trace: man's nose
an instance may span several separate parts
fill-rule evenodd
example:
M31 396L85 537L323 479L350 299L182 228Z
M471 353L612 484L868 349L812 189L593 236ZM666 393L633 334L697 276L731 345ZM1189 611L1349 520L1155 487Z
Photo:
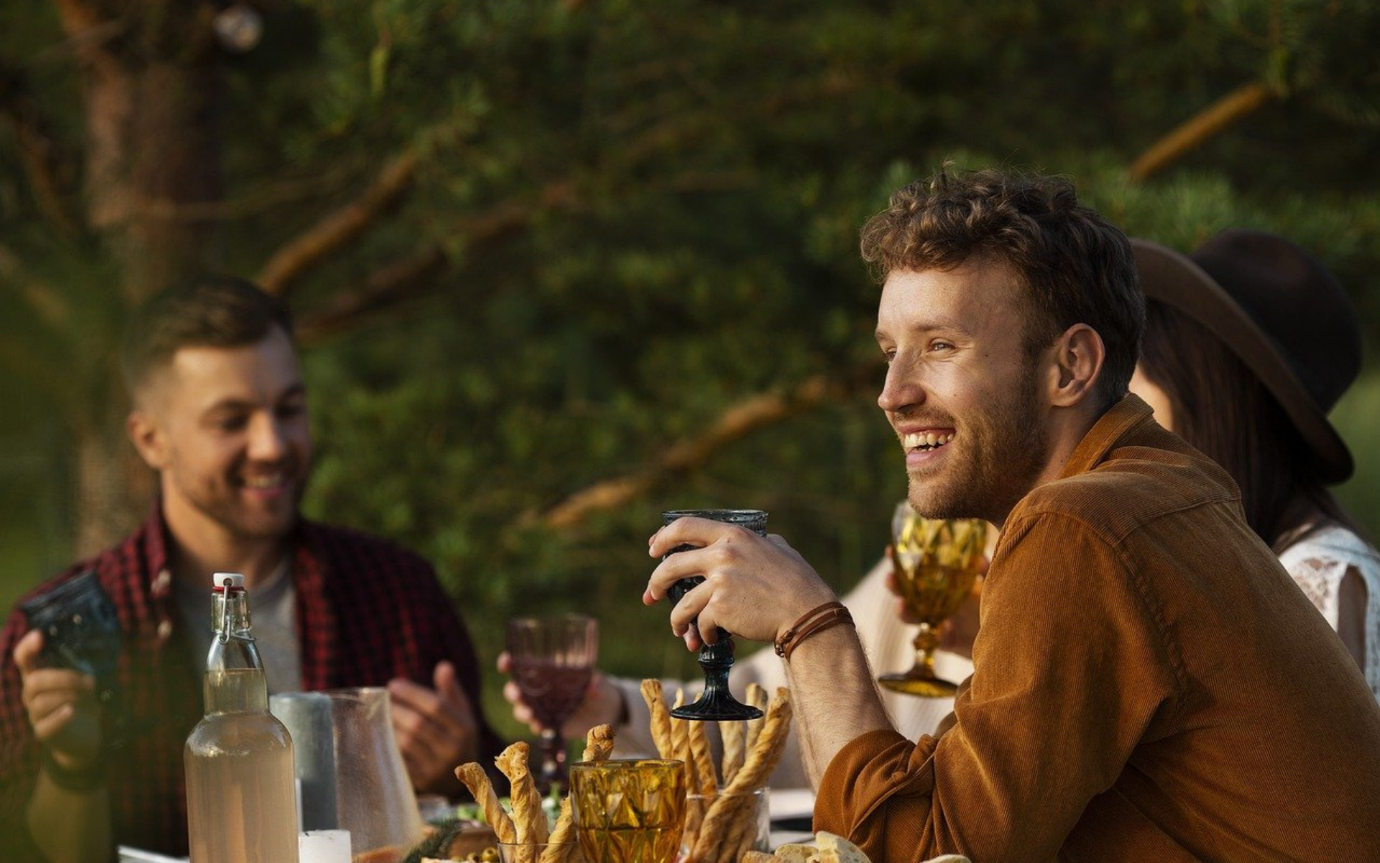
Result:
M251 421L249 431L248 454L251 459L258 461L274 461L284 456L287 450L286 439L281 423L269 412L257 414Z
M888 365L883 387L877 401L880 408L887 412L899 412L924 401L924 391L912 366L897 357Z

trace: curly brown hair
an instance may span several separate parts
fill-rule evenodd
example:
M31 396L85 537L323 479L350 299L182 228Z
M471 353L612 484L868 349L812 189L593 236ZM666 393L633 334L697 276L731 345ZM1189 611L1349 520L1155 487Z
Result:
M1124 396L1138 357L1145 324L1145 306L1129 241L1125 234L1089 207L1079 204L1073 184L1063 178L988 170L958 173L942 170L930 178L909 184L892 195L888 208L870 218L861 231L861 253L881 281L894 270L954 269L976 255L1006 262L1019 274L1030 293L1024 338L1026 350L1036 354L1073 324L1084 323L1100 334L1107 351L1097 391L1107 406Z

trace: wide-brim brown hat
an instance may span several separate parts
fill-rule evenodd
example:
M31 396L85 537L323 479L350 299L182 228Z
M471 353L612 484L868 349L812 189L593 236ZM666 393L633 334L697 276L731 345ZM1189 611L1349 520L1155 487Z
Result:
M1310 449L1322 481L1335 484L1350 477L1355 467L1350 451L1326 416L1360 373L1362 340L1358 316L1344 289L1321 262L1296 245L1280 237L1259 231L1228 229L1211 238L1189 256L1145 240L1131 239L1145 296L1172 306L1210 330L1255 374L1279 402Z

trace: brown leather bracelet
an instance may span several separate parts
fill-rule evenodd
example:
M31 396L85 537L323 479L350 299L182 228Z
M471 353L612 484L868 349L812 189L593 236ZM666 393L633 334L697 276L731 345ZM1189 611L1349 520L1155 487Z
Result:
M773 647L777 655L788 660L791 654L798 645L810 636L840 623L853 623L851 614L841 602L831 601L807 612L803 615L776 640Z

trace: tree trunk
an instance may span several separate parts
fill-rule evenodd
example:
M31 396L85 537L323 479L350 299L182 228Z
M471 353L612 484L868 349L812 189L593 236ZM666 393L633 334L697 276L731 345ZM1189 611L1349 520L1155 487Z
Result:
M215 221L181 219L178 205L212 202L223 198L217 117L222 57L212 30L213 5L197 0L136 0L110 12L100 0L56 0L67 35L79 46L77 56L84 75L84 107L87 129L85 193L89 222L122 270L117 289L127 309L163 288L204 270L214 257ZM149 474L125 438L118 379L110 363L94 373L103 376L86 388L100 405L74 404L78 474L77 546L84 554L111 542L138 520L148 506ZM78 344L76 350L105 350L112 360L118 337L112 332L104 345Z

